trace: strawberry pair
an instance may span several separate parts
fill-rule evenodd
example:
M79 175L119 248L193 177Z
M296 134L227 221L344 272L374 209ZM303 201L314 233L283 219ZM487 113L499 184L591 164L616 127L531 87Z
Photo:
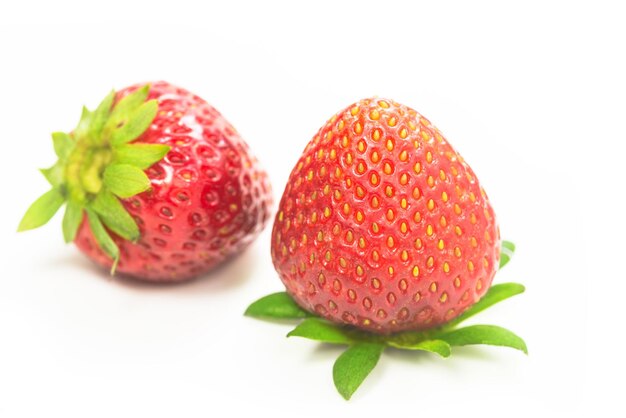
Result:
M334 380L342 396L349 398L376 363L385 347L431 351L447 358L451 346L482 343L509 346L526 351L525 343L512 332L495 326L454 327L464 319L498 301L523 291L519 284L490 286L498 267L506 263L514 248L511 243L501 242L494 212L473 171L430 122L411 108L386 99L372 98L357 102L332 117L310 141L290 175L275 218L271 244L272 261L288 292L271 295L252 304L246 313L251 316L305 319L289 334L350 346L335 363ZM74 242L90 259L119 273L150 281L182 281L201 275L229 257L241 252L262 230L270 216L271 194L269 179L234 128L207 102L187 91L164 82L135 86L108 95L93 113L84 108L79 124L72 132L52 134L58 163L42 172L52 187L27 210L18 230L33 229L46 223L64 203L63 232L66 242Z

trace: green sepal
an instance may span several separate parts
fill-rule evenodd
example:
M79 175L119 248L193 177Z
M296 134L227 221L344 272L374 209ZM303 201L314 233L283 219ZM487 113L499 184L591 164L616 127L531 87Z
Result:
M110 142L114 147L120 145L128 143L136 139L147 130L156 116L158 109L158 104L157 100L151 100L144 103L131 114L127 122L121 126L115 129L111 133L111 137Z
M76 144L67 133L63 132L53 132L52 135L54 149L57 156L61 161L66 161Z
M251 304L244 313L244 315L257 318L284 319L300 319L312 316L310 313L298 306L294 300L285 292L277 292L261 298Z
M528 355L527 347L523 339L507 329L493 325L475 325L456 329L438 335L438 338L445 341L452 346L459 346L481 344L510 347L522 351Z
M87 109L84 105L82 109L81 117L77 126L71 134L77 140L85 137L89 133L89 129L92 115L92 112Z
M348 345L354 342L351 336L341 327L318 318L311 317L306 319L300 323L297 327L287 334L288 337L296 336L306 338L317 341L334 344L343 344Z
M516 295L523 293L526 289L523 285L516 283L503 283L501 284L492 285L486 294L477 302L460 315L443 326L446 328L451 328L482 311L495 304Z
M135 221L118 199L108 190L104 189L99 193L91 204L91 208L99 215L102 222L112 231L126 240L135 241L140 237L140 231Z
M386 342L389 346L400 349L407 350L424 351L434 353L446 358L451 355L451 348L449 343L440 339L430 339L418 341L406 341L402 339L395 339L391 338Z
M93 113L90 118L90 122L89 127L88 134L92 142L99 142L100 135L109 117L111 110L116 93L113 89L99 105Z
M351 346L343 353L336 360L333 367L333 380L336 388L344 399L349 400L354 393L378 363L381 355L385 348L385 344L377 343L360 342Z
M108 187L111 192L121 198L128 198L140 193L150 188L151 184L149 179L143 170L134 166L127 164L111 164L104 169L103 179L104 184Z
M105 132L110 132L115 129L127 124L133 112L145 102L148 96L150 85L147 84L132 93L127 95L118 102L114 107L104 128Z
M160 144L124 144L114 148L113 163L122 164L127 164L132 165L141 169L145 169L162 160L165 155L169 152L170 148L169 146Z
M512 258L516 248L514 243L509 241L502 241L501 246L499 269L503 268Z
M61 207L65 200L65 196L64 195L59 187L55 187L42 195L34 202L30 206L21 220L18 228L18 232L37 228L47 223Z
M68 243L74 241L76 235L79 227L83 219L84 215L83 208L81 204L72 200L68 200L65 211L62 223L62 228L65 242Z
M44 176L48 182L52 187L58 187L62 185L64 181L64 173L63 171L65 166L61 161L57 161L52 167L45 169L40 169L40 171Z
M111 274L113 275L119 262L120 252L118 247L104 227L96 212L90 209L86 209L86 211L90 228L99 246L109 257L113 259L113 264L111 268Z

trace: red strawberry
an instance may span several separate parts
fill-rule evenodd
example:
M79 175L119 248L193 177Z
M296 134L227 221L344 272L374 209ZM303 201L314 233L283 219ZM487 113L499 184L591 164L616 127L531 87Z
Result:
M268 178L239 135L218 111L196 95L162 81L148 86L135 85L109 95L94 112L84 111L79 124L73 132L52 134L59 161L51 168L43 171L53 188L33 204L22 220L19 230L35 228L47 222L63 203L68 202L62 227L66 241L73 241L87 256L103 266L117 268L118 272L150 281L182 281L201 274L227 258L238 253L254 239L267 223L271 201Z
M492 208L472 170L432 124L413 109L390 100L372 98L360 101L335 115L320 130L308 145L290 176L278 210L272 236L272 256L274 265L291 296L304 308L330 320L381 333L431 328L444 323L456 317L479 299L488 290L498 266L500 237Z

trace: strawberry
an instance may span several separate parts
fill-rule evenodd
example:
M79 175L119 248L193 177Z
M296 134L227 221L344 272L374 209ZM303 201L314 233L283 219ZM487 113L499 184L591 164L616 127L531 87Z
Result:
M445 324L461 314L487 292L497 269L500 256L500 237L493 210L472 169L429 121L414 110L391 100L372 98L362 100L333 116L309 142L289 178L274 223L271 248L273 263L291 297L304 309L328 320L382 334L408 330L424 330Z
M136 85L109 94L93 113L85 109L78 125L71 133L53 133L54 147L59 159L53 167L42 171L52 187L28 209L18 229L25 230L44 225L65 202L63 231L66 242L74 241L79 249L97 263L120 273L149 281L182 281L202 274L224 260L242 251L262 230L268 219L271 200L268 178L240 136L219 112L198 96L165 82L157 82L150 85Z

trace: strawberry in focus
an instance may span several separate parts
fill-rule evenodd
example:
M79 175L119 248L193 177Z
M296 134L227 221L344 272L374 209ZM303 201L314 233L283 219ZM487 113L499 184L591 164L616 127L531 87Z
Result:
M85 109L77 128L70 133L53 133L54 146L60 161L49 169L42 171L53 188L31 206L22 220L19 230L31 229L45 224L63 204L67 204L62 226L66 242L74 241L79 249L98 264L129 276L150 281L182 281L198 276L241 251L256 238L267 222L271 203L271 191L267 176L236 131L215 108L194 94L165 82L157 82L150 85L135 85L110 94L93 113Z
M291 297L303 308L331 321L383 334L433 328L451 321L480 299L488 290L497 269L500 255L500 237L493 210L473 171L432 124L413 109L390 100L372 98L363 100L334 115L319 131L307 146L290 176L278 209L272 235L272 256L274 265Z

